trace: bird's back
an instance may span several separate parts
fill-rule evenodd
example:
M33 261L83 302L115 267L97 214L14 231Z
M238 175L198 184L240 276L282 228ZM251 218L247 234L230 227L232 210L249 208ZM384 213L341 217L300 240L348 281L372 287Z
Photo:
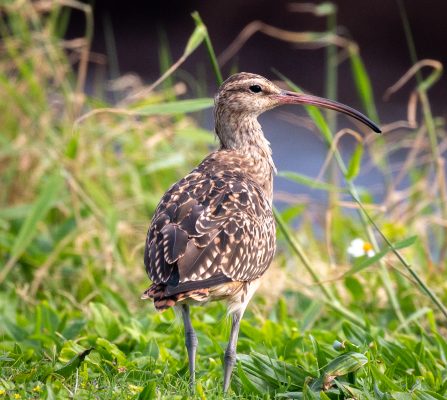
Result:
M147 272L154 284L146 291L144 296L154 298L155 306L159 309L164 309L173 305L177 302L188 298L200 301L209 300L214 288L231 287L238 282L250 282L260 277L269 266L275 251L275 226L271 206L271 200L260 182L250 175L250 160L248 156L236 151L220 150L209 155L200 165L184 178L171 187L162 198L157 208L147 235L144 260ZM264 180L271 180L270 176L265 176ZM218 291L225 294L225 290Z

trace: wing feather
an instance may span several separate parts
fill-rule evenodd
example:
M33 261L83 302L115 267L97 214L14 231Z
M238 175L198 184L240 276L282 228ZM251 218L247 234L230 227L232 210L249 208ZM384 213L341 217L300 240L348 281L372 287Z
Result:
M172 264L176 262L185 252L188 241L188 234L176 224L168 223L170 224L165 225L161 231L163 238L164 255L165 259L168 264Z
M239 171L206 159L199 166L183 179L174 185L163 197L158 206L148 233L145 252L145 263L148 274L154 283L167 284L169 293L179 293L185 288L209 287L223 280L244 281L254 279L262 275L269 266L275 250L275 229L274 220L270 204L261 188L253 181Z

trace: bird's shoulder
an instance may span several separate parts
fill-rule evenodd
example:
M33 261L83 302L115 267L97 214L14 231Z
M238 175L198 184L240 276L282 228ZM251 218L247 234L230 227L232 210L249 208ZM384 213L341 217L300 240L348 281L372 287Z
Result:
M187 214L191 212L194 206L200 206L201 211L207 210L218 219L222 219L225 213L222 207L226 206L226 210L233 212L237 209L261 217L264 209L268 212L271 208L268 200L260 187L244 170L245 159L241 154L229 152L216 151L203 160L198 166L187 175L168 189L158 204L153 220L156 220L159 214L168 214L171 222L178 223L184 220Z

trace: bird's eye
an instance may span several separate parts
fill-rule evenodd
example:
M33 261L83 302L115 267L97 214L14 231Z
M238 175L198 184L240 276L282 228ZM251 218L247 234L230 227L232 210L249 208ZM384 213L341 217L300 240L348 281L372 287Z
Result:
M253 85L249 87L250 91L254 93L258 93L262 91L262 90L261 86L257 85Z

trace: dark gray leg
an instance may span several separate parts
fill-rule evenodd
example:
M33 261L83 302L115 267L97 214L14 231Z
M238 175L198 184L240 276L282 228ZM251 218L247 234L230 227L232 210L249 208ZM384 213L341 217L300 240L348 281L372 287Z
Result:
M184 324L185 334L185 344L187 349L188 355L189 366L190 378L190 387L193 391L195 380L195 360L196 352L198 341L196 334L193 328L191 323L189 309L189 305L181 305L182 316Z
M232 325L229 342L225 352L224 359L224 381L223 388L224 394L229 389L230 382L232 371L236 362L236 351L241 318L244 312L244 309L235 312L232 316Z

